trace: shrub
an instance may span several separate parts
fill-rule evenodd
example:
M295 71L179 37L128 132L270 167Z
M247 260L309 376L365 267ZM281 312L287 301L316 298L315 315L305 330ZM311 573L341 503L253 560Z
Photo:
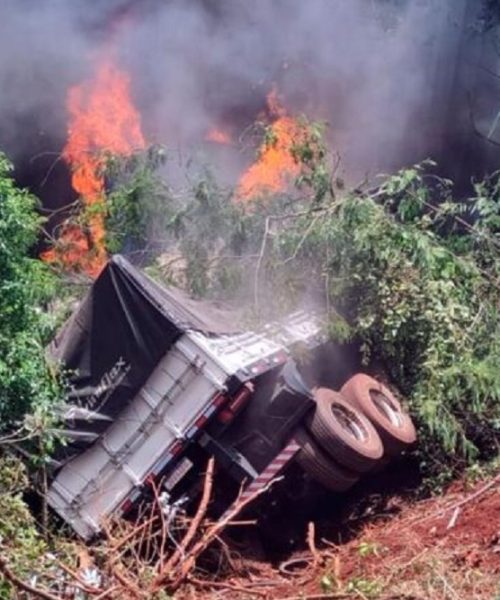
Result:
M340 199L325 204L318 215L307 214L282 231L279 244L274 244L276 266L289 270L297 289L314 284L320 289L322 280L330 312L331 332L339 321L345 323L348 331L362 340L365 363L375 359L382 360L393 380L408 398L410 409L420 428L422 463L432 471L463 465L479 456L491 456L497 452L500 429L500 335L498 315L499 279L499 225L500 205L497 175L475 186L473 197L464 201L453 199L451 182L425 177L424 169L428 164L404 170L387 180L374 193L349 193ZM297 272L302 273L302 280L297 282Z
M39 236L41 220L36 211L37 199L26 191L17 188L11 174L12 167L5 157L0 154L0 430L9 430L29 411L35 408L48 410L59 394L59 383L51 373L44 356L44 347L51 332L50 321L42 308L54 291L53 282L45 265L28 254Z

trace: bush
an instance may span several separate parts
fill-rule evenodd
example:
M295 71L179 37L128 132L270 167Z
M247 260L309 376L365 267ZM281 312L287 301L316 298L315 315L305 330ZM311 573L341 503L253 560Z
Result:
M212 175L203 173L187 195L173 195L154 173L165 157L150 150L125 161L109 162L118 179L107 206L108 235L122 250L132 243L145 251L151 242L146 223L161 223L161 241L156 252L169 250L153 271L170 283L183 284L193 295L247 301L255 317L266 320L301 306L305 297L321 298L328 317L326 327L331 337L340 342L356 336L362 343L364 362L382 361L396 386L404 393L420 431L422 465L431 472L459 468L479 457L487 457L497 453L500 428L500 337L498 317L500 200L500 178L497 174L474 184L472 198L458 199L453 196L453 183L430 174L434 165L429 161L393 175L372 191L346 190L336 173L336 165L323 143L323 126L302 120L289 150L299 169L295 189L242 202L235 191L221 189ZM274 144L273 136L265 135L265 144ZM150 191L153 199L143 202Z
M44 348L51 334L50 319L42 309L54 290L52 279L45 265L28 254L36 242L40 231L41 220L36 211L37 199L25 190L18 189L11 175L12 167L4 156L0 153L0 431L9 430L21 420L25 413L34 409L50 411L50 407L59 395L59 383L51 373L44 356Z
M17 575L23 578L32 577L35 569L40 568L47 551L46 545L38 531L33 517L22 498L22 494L28 486L28 479L23 464L16 460L5 456L0 456L0 509L2 516L0 523L0 541L2 549L2 558L7 558L11 561L10 565ZM6 600L13 597L14 591L8 582L2 579L0 574L0 598Z
M302 273L302 287L323 284L330 313L330 331L339 331L338 322L346 325L341 329L362 339L365 362L381 360L395 383L405 394L420 431L420 450L423 465L431 471L462 466L480 456L485 457L497 454L500 429L500 335L498 315L499 279L499 229L500 201L497 175L474 187L474 197L463 201L453 199L451 182L425 177L423 168L433 165L421 165L389 177L375 193L351 193L325 205L317 216L309 213L281 232L279 243L274 243L274 268L288 269L298 289L297 272ZM295 259L287 264L290 255Z
M228 264L213 260L209 271L210 256L232 255L233 281L251 282L254 312L264 319L300 306L306 296L321 297L328 316L327 328L332 338L343 341L354 336L361 340L364 362L382 361L396 386L404 393L420 432L420 451L423 467L430 472L453 471L480 457L486 458L497 453L500 426L500 336L498 316L499 278L500 180L498 173L474 185L472 198L454 199L452 182L428 174L435 165L429 161L395 174L372 192L344 190L343 182L335 179L335 171L322 143L320 127L304 123L305 132L290 151L301 167L296 192L257 200L243 208L218 193L208 180L210 194L194 198L178 219L183 226L185 260L197 284L201 269L204 284L196 290L199 294L214 294L213 284Z

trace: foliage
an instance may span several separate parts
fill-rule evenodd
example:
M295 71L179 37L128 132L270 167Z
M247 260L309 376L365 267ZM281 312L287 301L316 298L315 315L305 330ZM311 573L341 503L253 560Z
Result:
M53 537L49 540L45 539L39 523L24 498L25 493L32 491L25 465L22 461L7 454L0 454L0 508L2 516L0 523L0 535L1 557L7 564L8 569L20 580L41 592L49 593L55 598L67 598L82 599L88 597L75 587L73 577L69 574L75 571L83 548L74 542L70 542L58 537ZM0 570L0 599L36 597L35 595L15 589ZM86 572L80 571L80 579L89 577ZM66 570L60 566L67 565Z
M221 188L208 170L202 172L185 193L175 195L156 174L166 155L156 148L121 161L110 156L106 173L115 180L106 208L109 248L133 253L136 249L147 253L151 240L159 242L147 258L163 253L153 268L154 274L185 288L194 296L231 299L241 304L252 297L253 315L265 320L293 309L307 298L322 299L328 316L326 327L331 338L342 342L354 337L361 341L364 362L381 361L397 387L405 394L420 431L422 466L441 478L478 456L491 456L498 451L500 383L500 342L498 316L500 197L500 176L496 174L474 184L472 198L455 199L452 182L431 175L434 165L428 161L386 178L374 191L346 190L323 140L324 125L302 120L290 152L300 169L295 188L244 203L230 190ZM149 229L151 222L157 226L157 238Z
M361 558L365 558L372 555L379 556L379 546L376 542L361 541L358 547L358 553Z
M194 180L187 196L175 205L175 213L166 230L178 242L177 255L173 257L178 268L178 257L183 260L182 277L173 275L177 268L167 273L167 281L184 285L193 295L229 299L246 299L253 294L253 277L248 277L249 269L258 257L266 227L270 227L269 218L276 214L286 214L302 203L305 196L308 202L319 204L331 188L330 182L331 174L327 168L327 151L323 138L325 125L321 123L310 123L304 117L298 121L296 137L292 141L290 152L295 162L300 166L295 193L285 190L272 196L262 192L253 199L249 205L239 198L236 190L220 188L213 174L207 168ZM266 127L263 133L265 143L273 145L272 130Z
M0 456L0 509L2 516L0 523L0 540L3 556L9 556L9 561L15 561L11 566L20 577L33 576L33 565L39 566L47 548L37 529L32 515L22 498L22 493L28 486L28 480L25 469L22 463L16 460L5 456ZM9 584L0 577L0 598L6 600L12 597L12 590Z
M155 243L164 232L166 224L171 216L169 210L172 204L170 189L158 175L158 171L166 162L166 152L162 146L152 146L144 151L139 151L127 157L120 157L110 154L106 155L104 163L104 175L111 185L103 206L105 217L107 251L111 253L121 252L128 253L138 250L142 250Z
M497 453L500 428L500 335L498 318L500 181L498 173L474 185L471 199L454 199L452 182L431 175L434 164L428 161L386 178L374 192L344 191L342 182L335 183L335 173L321 140L321 128L304 123L309 136L305 143L302 135L292 151L302 170L296 182L301 194L282 193L265 201L258 199L243 208L220 191L210 177L199 184L199 192L175 221L181 241L181 253L191 274L187 286L201 296L217 292L212 284L224 263L216 258L226 254L232 256L233 280L253 285L254 310L263 318L299 306L305 297L322 297L328 316L327 328L330 335L340 341L355 337L361 340L364 362L382 361L396 386L405 394L420 431L420 450L423 467L432 474L449 473L479 456L486 457Z
M327 157L327 149L324 139L326 124L322 122L309 122L303 117L299 122L300 132L296 139L292 145L290 152L295 161L300 167L300 173L296 180L295 184L297 188L309 190L313 191L312 203L320 203L331 189L330 183L331 177L326 159Z
M382 591L383 587L381 582L373 579L367 579L360 577L355 577L348 582L346 586L346 593L353 593L364 598L378 598Z
M211 285L210 274L211 264L222 250L235 254L245 234L245 226L243 212L229 202L229 196L217 186L215 179L209 171L205 171L201 178L193 182L191 198L177 211L168 226L168 230L178 245L179 254L185 258L184 276L187 288L193 296L206 296L209 292ZM226 273L221 268L220 275L222 281ZM227 231L230 237L225 238Z
M311 276L324 280L329 304L335 307L334 318L341 316L362 341L365 362L380 358L397 385L409 398L411 409L420 427L422 462L432 470L439 471L443 464L458 465L477 456L479 449L487 456L497 452L500 417L500 335L498 317L499 262L498 218L500 211L497 176L475 186L475 197L464 201L452 199L450 182L433 178L428 182L424 174L426 164L404 170L386 180L375 194L347 194L340 200L327 203L315 223L313 214L306 215L284 231L276 259L282 266L294 248L301 247L294 261L293 278L297 277L298 264L304 276L303 285L310 284Z
M300 199L296 194L292 199L288 193L278 194L270 200L266 197L253 199L251 211L235 198L234 190L221 188L208 167L188 180L188 188L174 192L159 174L167 161L167 152L161 147L153 146L125 158L107 153L102 159L102 174L106 179L108 191L102 201L84 206L79 203L67 221L85 229L85 225L98 212L104 216L106 235L106 248L109 253L121 252L136 262L148 264L151 275L186 288L194 296L230 296L245 289L243 273L249 258L257 254L265 227L266 217L271 211L284 212ZM297 136L290 150L294 160L302 167L296 183L298 190L314 190L314 201L319 203L330 188L330 174L325 167L326 147L323 141L324 123L308 123L304 118L299 124ZM272 144L271 129L267 128L262 132L268 144Z
M44 312L43 307L54 291L53 282L45 265L28 255L32 247L36 243L41 221L36 211L37 199L25 190L18 189L11 175L12 166L0 153L0 429L4 431L10 429L21 420L25 413L36 408L41 413L50 413L51 407L59 394L59 381L52 375L44 356L44 349L51 332L51 322Z

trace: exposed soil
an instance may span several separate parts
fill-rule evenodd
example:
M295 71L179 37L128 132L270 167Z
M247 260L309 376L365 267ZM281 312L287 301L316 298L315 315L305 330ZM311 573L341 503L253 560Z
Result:
M362 509L353 501L349 513L343 513L343 528L326 520L304 528L302 548L273 565L244 556L229 544L224 552L226 575L215 580L198 578L177 594L175 598L228 598L232 599L255 598L282 599L343 598L362 598L433 600L496 600L500 598L500 474L488 480L472 483L466 479L456 482L441 496L419 501L397 495L385 497L382 508L380 503L364 504Z

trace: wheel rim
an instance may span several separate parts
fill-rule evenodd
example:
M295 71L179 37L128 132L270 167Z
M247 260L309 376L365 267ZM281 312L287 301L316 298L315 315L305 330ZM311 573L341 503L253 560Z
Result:
M331 408L332 413L338 422L347 433L356 440L360 442L365 442L368 438L368 433L364 425L355 413L340 404L332 403Z
M377 409L394 427L401 428L403 425L403 419L400 411L391 399L381 392L377 390L370 390L369 393L373 403Z

